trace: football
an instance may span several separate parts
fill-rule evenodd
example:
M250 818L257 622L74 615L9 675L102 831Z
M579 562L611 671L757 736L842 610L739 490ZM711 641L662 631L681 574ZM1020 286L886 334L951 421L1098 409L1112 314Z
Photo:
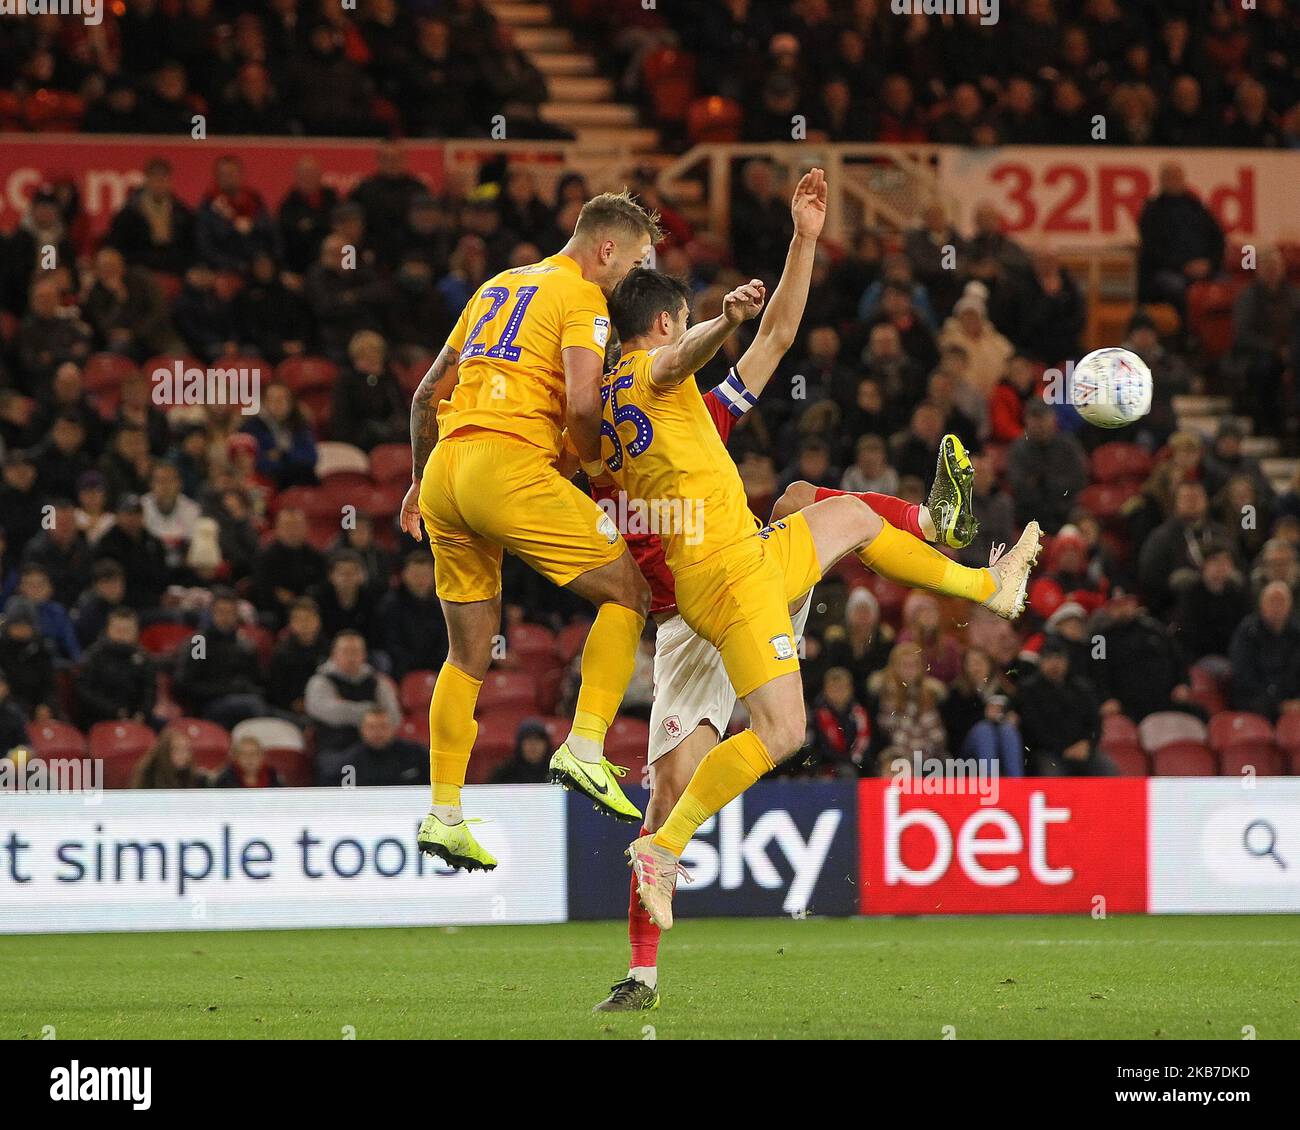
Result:
M1148 413L1151 406L1153 386L1149 368L1134 352L1120 348L1109 347L1096 350L1084 356L1074 370L1070 386L1071 402L1085 421L1101 428L1119 428L1136 422Z

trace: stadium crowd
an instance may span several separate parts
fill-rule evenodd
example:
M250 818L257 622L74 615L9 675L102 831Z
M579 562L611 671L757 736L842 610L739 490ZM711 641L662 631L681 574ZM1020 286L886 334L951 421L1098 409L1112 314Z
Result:
M0 604L0 744L42 744L31 731L56 724L153 734L130 780L145 787L207 783L200 746L222 785L400 783L425 779L429 677L447 653L429 554L398 533L393 520L409 474L408 395L470 294L498 269L535 261L562 244L592 186L569 173L544 197L527 167L485 164L477 184L433 192L407 170L401 146L379 145L375 172L341 200L305 155L283 200L266 200L234 156L218 155L203 199L181 200L160 158L99 239L90 236L72 183L42 184L0 250ZM1231 388L1258 431L1293 439L1292 368L1300 332L1300 295L1281 252L1268 250L1238 296L1230 350L1211 359L1185 320L1171 333L1139 308L1122 342L1150 364L1157 388L1152 414L1135 427L1103 435L1046 394L1045 372L1081 354L1088 296L1052 253L1020 247L988 205L960 232L936 204L910 233L859 232L846 246L821 249L800 338L757 409L737 425L730 445L758 517L797 479L925 501L940 435L957 431L975 454L980 535L962 560L981 565L1031 517L1051 536L1016 627L869 576L851 557L818 590L804 646L810 730L800 774L877 774L897 756L976 757L1010 775L1147 771L1134 725L1171 711L1204 722L1229 707L1300 725L1300 631L1292 606L1300 586L1300 483L1276 497L1231 417L1210 441L1177 426L1174 395ZM106 75L105 106L139 75L155 75L117 129L154 129L135 110L191 83L216 105L252 42L271 54L336 41L340 74L354 33L370 46L397 5L363 4L361 18L302 19L296 0L223 6L189 0L171 17L158 5L130 2L108 44L49 36L38 19L6 33L1 56L12 86L62 77L75 89ZM477 773L513 781L544 780L553 720L569 709L587 608L507 557L502 658L484 690ZM714 314L726 289L744 276L776 280L789 236L787 170L757 159L738 168L730 240L697 230L644 174L632 186L665 217L658 266L691 281L698 317ZM1142 217L1141 297L1185 313L1187 291L1223 270L1225 238L1171 161ZM811 1L768 30L756 4L716 8L809 50L797 73L828 75L813 53L871 43L872 4L854 4L851 28L824 21ZM257 404L157 404L154 373L176 360L257 370ZM644 758L652 647L646 640L610 756ZM491 37L477 3L431 3L420 34L385 39L393 53L424 47L428 26ZM1117 34L1114 4L1094 2L1078 13L1092 34ZM418 113L446 113L441 97L395 89L396 102ZM698 379L711 388L746 344L738 335ZM318 134L330 129L287 95L282 119ZM1030 2L1010 25L1028 35L1052 3ZM909 81L931 98L921 35ZM330 98L340 89L318 74L300 88ZM281 118L257 112L238 128L274 129ZM1281 80L1267 85L1272 106L1294 95ZM132 60L133 45L160 42L168 49ZM940 248L958 247L957 270L944 270ZM1284 38L1248 42L1241 62ZM1230 31L1216 14L1209 24L1215 44Z

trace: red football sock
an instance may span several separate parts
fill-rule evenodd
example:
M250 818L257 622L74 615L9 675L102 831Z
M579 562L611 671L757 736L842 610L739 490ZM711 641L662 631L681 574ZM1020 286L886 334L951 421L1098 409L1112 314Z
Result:
M826 498L851 494L864 502L889 523L895 527L923 541L927 540L919 524L920 505L908 503L895 497L871 492L858 493L820 487L815 490L815 501L820 501Z
M630 895L628 919L628 930L631 952L630 968L657 968L657 955L661 932L652 922L637 896L636 881L634 876L630 884ZM643 827L640 834L645 836L649 832Z

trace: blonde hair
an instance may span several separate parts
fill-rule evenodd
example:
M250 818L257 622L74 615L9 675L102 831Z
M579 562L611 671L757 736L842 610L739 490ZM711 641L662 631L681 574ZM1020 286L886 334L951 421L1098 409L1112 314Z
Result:
M629 189L625 188L618 192L601 193L588 200L581 209L574 230L575 237L584 238L612 232L620 234L647 236L654 245L662 241L663 233L659 223L660 217L658 211L648 211L634 199Z

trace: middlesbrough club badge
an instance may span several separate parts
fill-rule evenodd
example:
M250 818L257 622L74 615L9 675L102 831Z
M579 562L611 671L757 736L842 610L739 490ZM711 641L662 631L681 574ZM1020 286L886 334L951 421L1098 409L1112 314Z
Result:
M667 717L663 722L663 726L667 735L671 738L675 739L682 736L682 727L678 716L674 716Z

